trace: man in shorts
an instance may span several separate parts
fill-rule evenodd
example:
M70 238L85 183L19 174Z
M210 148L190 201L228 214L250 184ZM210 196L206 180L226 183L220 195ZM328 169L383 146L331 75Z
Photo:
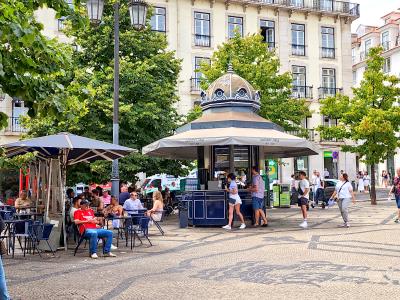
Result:
M267 227L268 222L265 214L263 210L264 206L264 198L265 184L261 176L260 176L258 167L252 167L252 185L249 189L249 190L252 194L252 204L255 215L255 221L254 226L257 227L259 225L260 215L263 221L263 224L261 224L262 227Z
M298 192L299 194L298 204L301 208L303 219L303 221L299 226L303 228L307 228L308 227L307 220L307 207L309 199L310 186L309 182L306 178L306 174L304 171L300 171L299 174L299 179L300 179Z

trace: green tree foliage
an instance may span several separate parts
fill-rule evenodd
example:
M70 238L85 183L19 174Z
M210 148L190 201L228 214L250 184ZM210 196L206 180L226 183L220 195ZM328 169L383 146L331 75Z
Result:
M62 102L61 92L64 88L62 80L70 66L70 57L71 47L60 44L43 36L41 32L43 26L35 20L34 11L43 6L53 8L56 12L58 17L65 16L69 18L76 28L81 20L68 5L64 0L8 0L0 2L0 92L23 99L26 106L30 108L29 114L33 115L39 110L43 110L57 118L57 112L50 108L56 108L58 103ZM7 117L4 113L0 113L0 129L8 125L5 121Z
M120 144L137 149L141 152L142 147L158 139L172 134L180 118L174 107L178 100L176 88L181 62L175 58L173 52L166 50L167 43L164 35L152 31L150 26L139 32L133 29L130 24L127 4L122 4L120 10L120 136ZM84 27L78 30L71 28L67 30L68 34L74 37L81 50L74 53L73 77L63 93L65 98L62 108L63 112L59 119L55 119L45 113L40 112L26 122L31 134L36 136L65 131L92 138L112 142L113 90L114 69L113 50L114 39L113 30L113 10L111 2L106 3L102 23L98 26L90 26L88 21ZM151 174L165 172L176 175L181 175L183 171L181 162L155 159L137 153L120 160L120 176L122 181L134 181L134 174L142 171ZM111 166L110 162L97 162L89 165L83 164L70 168L68 184L79 182L102 182L110 180Z
M257 34L247 36L242 38L237 33L235 37L218 47L211 59L211 65L203 63L199 71L205 75L205 80L202 81L202 87L205 88L227 71L228 64L231 63L235 72L240 76L247 80L256 89L260 91L261 95L261 108L260 115L280 125L286 130L302 130L300 124L310 113L304 99L291 99L291 92L292 78L290 72L279 73L280 64L279 60L273 51L269 51L267 45L262 40L262 36Z
M202 113L202 109L200 105L195 105L189 112L186 116L186 123L192 122L193 121L200 117L201 117Z
M354 98L342 95L322 100L321 114L340 121L338 126L329 128L321 126L319 129L323 138L332 138L347 139L355 142L350 145L346 145L342 147L343 151L358 153L366 163L371 166L371 203L376 205L375 176L375 164L382 162L390 155L395 153L396 148L400 146L399 139L397 135L400 125L400 109L399 105L400 87L399 89L400 80L395 76L383 73L384 58L381 56L382 48L378 47L369 49L367 63L367 67L364 73L364 77L359 87L353 89Z

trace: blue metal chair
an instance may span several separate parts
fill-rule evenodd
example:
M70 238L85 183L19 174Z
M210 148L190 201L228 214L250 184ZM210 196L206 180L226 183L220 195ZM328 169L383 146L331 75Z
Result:
M139 227L137 230L137 232L143 234L143 235L148 241L151 247L152 245L152 244L148 236L149 225L150 219L149 217L141 217L139 221ZM141 240L140 240L142 244L143 244Z
M31 239L32 233L31 231L33 222L32 220L19 220L15 222L11 232L12 240L12 256L14 259L15 249L15 239L17 238L18 241L21 249L23 252L24 257L25 257L27 246L27 241ZM21 238L23 237L24 239L24 247L22 247Z
M160 224L160 223L164 221L166 211L164 209L163 211L159 211L154 213L155 214L161 214L161 217L159 221L157 221L153 218L153 214L151 217L152 220L154 224L157 228L161 234L162 235L164 236L165 233Z
M13 211L5 210L0 210L0 214L3 220L12 220L14 216L14 212Z
M85 232L82 233L84 234L80 234L78 227L75 224L76 228L76 232L78 233L78 241L74 250L74 256L76 256L76 254L79 248L83 241L85 241L85 246L86 248L86 244L89 239L88 237L85 237ZM98 243L101 238L98 238L97 243Z
M39 249L37 246L39 245L40 241L45 241L53 255L54 256L55 256L55 252L54 251L49 243L49 240L54 224L50 224L46 223L48 224L32 224L32 230L30 231L33 244L33 255L36 249L40 257L42 257L41 252L43 252L43 250Z

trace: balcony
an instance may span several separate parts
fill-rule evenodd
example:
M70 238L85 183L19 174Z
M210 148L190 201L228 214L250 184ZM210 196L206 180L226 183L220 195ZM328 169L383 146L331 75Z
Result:
M313 88L313 86L293 86L292 89L292 97L295 98L299 98L312 99L313 97L313 92L312 94Z
M337 14L354 18L359 18L360 15L359 4L345 1L323 0L258 0L249 0L251 1L246 1L246 3L258 5L263 5L274 6L278 8L286 8L290 10L301 10L307 12L319 12L338 15ZM237 1L231 1L240 3L244 1L235 0Z
M313 129L306 129L307 131L307 135L306 139L310 141L315 141L315 130ZM304 137L303 132L301 131L289 131L285 133L287 133L296 136L300 137Z
M190 81L190 91L193 92L200 92L201 90L200 84L201 80L200 78L191 78Z
M319 87L318 90L319 99L324 99L330 97L334 97L338 94L341 94L343 91L343 89L339 88L333 88L323 87Z
M8 121L8 126L3 130L7 133L23 133L28 131L21 125L20 118L18 117L10 117Z
M211 45L211 36L207 35L194 34L194 42L195 46L204 47L210 47Z
M305 45L301 45L293 44L291 45L292 47L292 55L299 56L305 56Z
M335 57L335 48L323 47L321 47L321 57L324 58L334 59Z

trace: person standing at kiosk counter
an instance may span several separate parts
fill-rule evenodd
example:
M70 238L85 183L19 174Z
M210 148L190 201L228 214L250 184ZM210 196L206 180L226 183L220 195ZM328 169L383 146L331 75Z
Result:
M303 170L299 172L299 177L300 179L298 192L299 194L298 204L301 208L303 219L303 221L299 226L305 229L306 228L308 227L307 218L307 207L309 199L310 186L309 182L306 178L306 174Z
M255 221L254 225L255 227L259 226L259 223L260 215L263 221L262 227L266 227L268 226L268 222L265 214L263 210L264 204L264 197L265 185L263 180L260 174L259 175L259 171L258 167L253 166L252 169L252 186L248 189L252 194L252 204L255 216Z
M235 180L236 180L236 176L232 173L230 173L227 177L227 181L230 187L226 189L229 194L229 223L221 228L228 230L231 230L231 228L233 220L233 217L234 209L241 222L239 229L245 229L246 227L244 220L242 213L241 215L240 207L242 203L241 199L238 193L238 187Z

